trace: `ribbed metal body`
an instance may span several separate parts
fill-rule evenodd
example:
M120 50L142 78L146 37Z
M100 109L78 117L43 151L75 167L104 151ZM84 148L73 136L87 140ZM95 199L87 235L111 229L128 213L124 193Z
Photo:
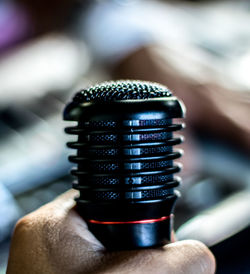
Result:
M184 126L181 124L173 124L171 119L163 120L149 120L127 121L93 121L79 122L78 126L67 128L66 132L70 134L78 135L78 140L75 142L68 143L68 147L77 149L77 154L68 158L79 166L72 170L72 174L76 176L78 180L73 184L74 188L80 190L80 200L87 202L123 200L133 200L134 203L139 202L160 199L168 195L173 195L173 188L178 186L179 180L172 175L180 170L180 165L173 164L173 160L178 158L182 155L180 151L173 151L173 144L180 144L182 139L178 137L173 138L173 131L179 130Z

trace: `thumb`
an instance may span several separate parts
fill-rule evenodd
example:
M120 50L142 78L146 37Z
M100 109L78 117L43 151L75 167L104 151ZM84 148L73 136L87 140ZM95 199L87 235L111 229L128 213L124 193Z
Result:
M200 242L192 240L186 240L167 245L162 248L134 251L129 251L117 252L110 255L107 265L107 272L106 272L104 268L102 273L122 273L131 274L129 273L138 274L192 274L194 273L199 274L211 274L215 273L215 261L214 257L207 247Z
M202 243L198 241L192 240L187 240L183 241L177 242L168 245L163 249L165 249L165 253L162 259L165 260L165 264L167 271L163 271L158 273L181 273L189 274L194 273L201 274L199 273L206 274L211 274L215 273L216 264L215 259L213 255L207 247Z

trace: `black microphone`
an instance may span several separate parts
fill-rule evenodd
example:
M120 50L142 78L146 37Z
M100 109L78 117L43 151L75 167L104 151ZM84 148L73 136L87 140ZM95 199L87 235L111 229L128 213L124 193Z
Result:
M80 91L66 107L64 113L64 120L77 121L77 126L65 128L66 133L78 136L77 141L67 143L68 147L78 150L75 156L69 156L70 161L77 164L77 169L72 169L72 174L77 177L77 181L73 183L73 188L78 189L80 194L77 200L77 210L87 223L89 228L92 232L108 250L117 250L143 248L161 246L170 242L173 223L173 210L176 200L179 195L175 188L180 184L180 178L174 176L175 173L180 171L180 164L174 164L173 160L181 157L181 151L173 151L173 146L181 143L183 139L181 136L173 136L173 132L183 128L185 124L176 124L172 122L173 118L180 118L185 116L185 108L182 102L172 95L168 88L160 84L142 81L132 81L126 80L105 82Z

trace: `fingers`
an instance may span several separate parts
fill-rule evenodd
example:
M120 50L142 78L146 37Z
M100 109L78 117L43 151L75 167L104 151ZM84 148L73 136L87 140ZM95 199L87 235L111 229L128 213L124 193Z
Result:
M213 256L205 246L199 242L195 241L186 241L173 243L161 248L132 251L127 251L111 253L104 251L104 247L93 235L88 229L86 224L73 208L75 205L74 198L77 192L72 190L60 196L55 200L21 219L18 223L15 230L12 241L7 274L32 273L32 274L41 273L55 274L60 273L125 273L152 273L156 274L167 273L175 274L188 273L195 273L210 274L214 273L215 263Z
M85 245L82 245L82 248L86 247L87 242L88 244L88 248L92 245L94 250L102 250L104 249L100 242L98 241L88 229L86 222L80 217L74 209L75 205L74 199L77 195L79 191L73 190L69 190L55 199L55 200L48 204L42 207L35 212L31 214L32 220L36 215L36 218L43 219L39 222L42 223L46 222L47 224L44 231L44 237L54 236L55 232L59 230L62 235L74 238L77 234L82 240L86 241ZM59 243L60 245L64 244L65 239L61 239L63 240ZM52 243L52 239L47 241Z
M109 262L105 265L107 269L103 269L103 273L124 273L163 274L179 274L183 273L188 274L210 274L215 273L215 260L212 254L205 245L197 241L189 240L174 243L168 245L163 248L146 250L119 252L115 254L111 255Z
M88 229L86 224L82 218L77 214L73 208L75 205L74 197L78 194L75 190L70 190L51 202L45 205L34 212L24 217L17 223L12 240L7 273L24 273L28 274L43 273L78 273L80 269L89 269L93 267L93 262L97 263L101 259L102 255L99 251L104 249L100 242L96 239Z
M170 269L168 273L199 273L210 274L215 273L215 260L213 255L205 245L200 242L192 240L188 240L186 241L182 241L171 244L165 247L166 254L168 259L166 259L172 263L167 264Z

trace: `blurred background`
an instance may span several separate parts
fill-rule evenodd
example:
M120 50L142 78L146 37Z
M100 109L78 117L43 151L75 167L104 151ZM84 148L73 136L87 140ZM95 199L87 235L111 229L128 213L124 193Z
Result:
M113 79L135 79L155 81L166 85L185 102L187 109L184 150L181 192L182 196L178 201L175 220L175 228L179 239L192 238L200 240L207 244L215 254L218 266L217 273L250 273L250 187L250 0L202 1L112 0L1 0L0 8L0 274L5 273L11 234L17 219L43 205L71 187L72 179L69 175L70 165L66 159L70 152L65 145L69 138L62 132L67 123L62 121L62 112L66 102L80 89L104 80Z

